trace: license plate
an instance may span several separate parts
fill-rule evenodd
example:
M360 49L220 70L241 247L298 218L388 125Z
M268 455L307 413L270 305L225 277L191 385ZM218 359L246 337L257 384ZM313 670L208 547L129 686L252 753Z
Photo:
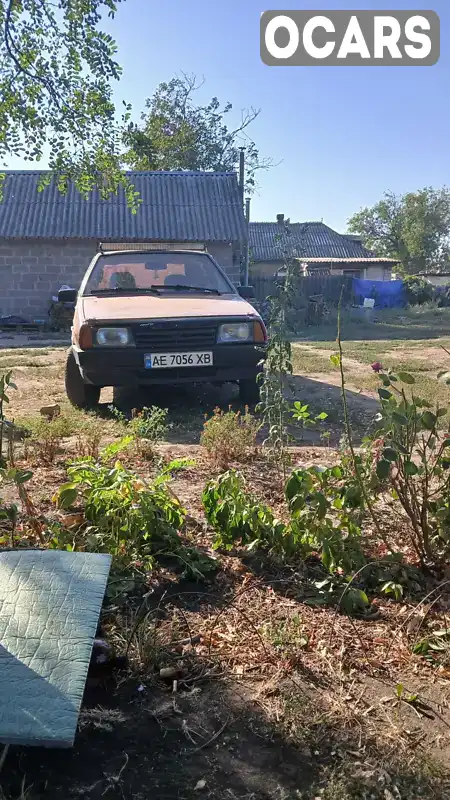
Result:
M210 351L207 352L169 353L146 354L144 357L146 369L177 368L182 367L205 367L213 365L213 353Z

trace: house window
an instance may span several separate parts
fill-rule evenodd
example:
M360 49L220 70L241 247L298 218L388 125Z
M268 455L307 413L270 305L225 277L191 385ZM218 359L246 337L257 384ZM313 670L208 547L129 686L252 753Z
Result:
M348 276L356 278L360 278L361 274L361 270L359 269L344 269L343 268L342 273L344 276Z

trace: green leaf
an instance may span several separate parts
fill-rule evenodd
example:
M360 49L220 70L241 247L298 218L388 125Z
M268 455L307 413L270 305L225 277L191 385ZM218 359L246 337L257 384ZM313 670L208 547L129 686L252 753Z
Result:
M380 388L379 390L378 388L378 393L381 399L384 400L390 400L393 396L391 392L386 389L382 388Z
M433 431L436 425L437 418L434 414L429 411L427 411L422 414L421 419L422 425L428 430Z
M406 384L411 385L415 384L415 378L410 374L406 372L398 372L398 377L400 381Z
M412 461L408 460L405 460L404 465L405 474L408 476L413 476L418 474L419 470L418 466Z
M66 488L61 488L57 495L57 501L58 507L65 510L71 507L77 498L78 496L78 489L73 486L68 485Z
M392 412L392 417L393 421L400 425L405 426L408 424L408 420L406 416L396 411Z
M446 438L443 443L443 447L446 448L450 447L450 438Z
M324 412L323 412L316 416L316 420L321 421L322 421L328 418L328 414Z
M341 362L340 355L341 354L337 353L330 356L330 361L335 367L339 367Z
M33 472L29 470L18 470L14 480L17 485L20 485L25 483L29 481L33 476Z
M388 447L383 450L382 455L384 459L390 462L395 462L397 461L399 456L397 451L392 448Z
M448 411L448 408L439 408L437 411L437 417L440 418L441 418L447 415Z
M386 479L390 474L391 464L389 461L382 459L377 464L376 471L378 478L382 479Z

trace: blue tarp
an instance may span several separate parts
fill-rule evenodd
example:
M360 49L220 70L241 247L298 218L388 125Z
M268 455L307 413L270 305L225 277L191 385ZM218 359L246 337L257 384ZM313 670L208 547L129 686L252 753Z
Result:
M359 305L363 305L366 298L371 298L375 299L375 308L400 308L406 305L402 280L388 281L373 281L353 278L353 291L355 302Z

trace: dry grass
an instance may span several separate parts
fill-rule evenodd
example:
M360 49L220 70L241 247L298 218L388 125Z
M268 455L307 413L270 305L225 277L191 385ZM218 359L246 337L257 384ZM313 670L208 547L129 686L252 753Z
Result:
M109 737L98 763L112 751L116 759L109 772L121 780L101 784L95 799L107 790L111 796L139 797L138 791L127 791L128 767L120 774L127 751L137 743L136 729L129 730L129 718L143 718L140 736L144 736L151 719L155 719L157 748L167 749L168 764L182 760L170 737L178 729L184 747L195 751L187 761L204 771L211 800L254 798L345 800L402 800L415 797L425 800L446 800L450 795L450 687L448 670L435 670L422 658L410 654L417 637L445 625L450 593L432 597L419 606L419 597L407 596L403 602L377 597L380 617L372 622L347 618L321 602L316 585L324 573L316 562L286 568L262 557L239 553L219 556L217 576L204 585L185 584L169 566L155 570L149 578L146 598L133 587L123 603L105 612L106 633L121 654L128 649L132 668L108 698L113 707L85 708L79 722L89 748L95 746L97 733ZM121 423L71 410L64 400L62 382L64 350L19 352L16 376L20 391L11 393L11 417L27 420L34 433L33 478L28 487L41 514L55 518L50 498L55 487L65 481L65 462L74 454L95 454L102 444L123 434ZM395 360L416 375L419 391L436 395L437 382L430 365L438 344L407 342L398 347L386 342L362 349L361 343L349 342L346 351L348 378L370 397L377 383L368 366L372 360ZM157 446L163 459L193 455L197 464L177 477L172 487L189 512L189 522L182 534L186 542L211 553L211 533L205 525L200 498L205 481L220 470L197 444ZM288 747L293 760L303 759L313 773L293 790L261 789L245 776L245 766L255 755L238 750L252 731L255 750L269 742L282 763ZM283 500L269 463L261 455L238 464L255 494L283 514ZM318 384L335 386L327 351L334 352L333 341L294 346L296 371L314 375L313 362L320 366ZM57 401L62 405L56 454L46 462L41 449L50 425L37 416L40 405ZM239 784L216 786L213 765L232 754L235 747ZM336 450L305 446L293 450L294 464L335 462ZM397 683L423 699L431 709L431 717L396 696ZM125 464L146 479L154 468L131 451L123 455ZM147 772L148 746L145 757L134 758L140 784L149 785L153 772ZM175 668L173 681L161 678L160 669ZM408 622L419 615L422 630L412 629ZM210 688L220 687L220 701L210 699ZM156 709L156 698L163 698L166 717ZM189 799L200 794L193 789L178 796ZM123 691L123 711L113 706ZM5 788L5 797L11 800L21 796ZM17 357L10 351L0 356L12 361ZM23 798L35 799L24 786ZM63 796L58 786L50 797Z
M365 396L375 399L379 381L369 365L377 361L381 362L384 368L408 372L415 377L414 394L434 404L438 403L443 407L450 405L450 388L438 380L438 373L450 368L450 357L440 345L448 347L448 339L418 341L410 340L393 342L379 341L347 341L343 343L344 363L348 388ZM333 386L339 386L340 378L338 369L332 365L329 356L337 350L334 342L322 342L294 343L293 348L293 361L295 375L308 375L321 382Z

